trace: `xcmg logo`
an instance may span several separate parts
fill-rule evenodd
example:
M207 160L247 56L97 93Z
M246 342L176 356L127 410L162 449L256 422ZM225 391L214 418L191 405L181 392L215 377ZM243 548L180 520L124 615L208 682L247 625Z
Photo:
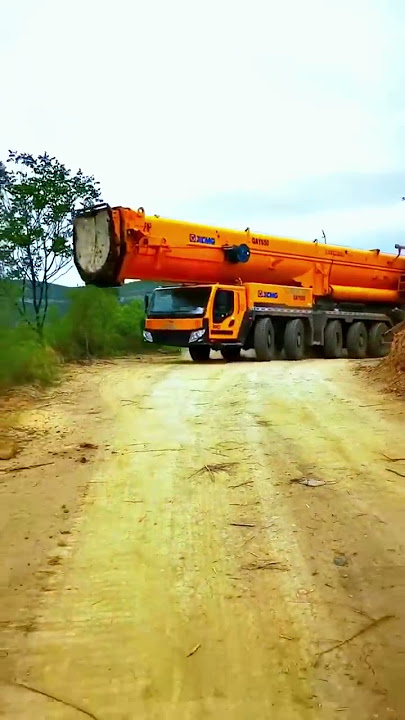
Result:
M215 239L211 237L200 236L193 234L189 234L189 239L191 243L196 243L210 245L215 245Z
M263 298L277 299L278 297L278 293L276 292L267 291L259 290L258 293L258 297Z

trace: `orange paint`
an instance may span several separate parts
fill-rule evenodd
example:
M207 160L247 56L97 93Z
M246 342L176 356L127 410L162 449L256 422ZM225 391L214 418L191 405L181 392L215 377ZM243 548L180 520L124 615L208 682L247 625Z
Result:
M333 295L338 300L372 301L393 303L400 302L399 284L401 274L405 276L405 257L375 251L340 247L267 235L256 235L251 231L241 232L148 216L142 212L120 207L112 208L112 239L115 244L120 244L123 258L118 279L137 279L197 284L212 283L261 283L310 288L314 297ZM243 244L249 247L251 255L248 263L230 263L225 258L224 247ZM372 290L380 291L373 296Z

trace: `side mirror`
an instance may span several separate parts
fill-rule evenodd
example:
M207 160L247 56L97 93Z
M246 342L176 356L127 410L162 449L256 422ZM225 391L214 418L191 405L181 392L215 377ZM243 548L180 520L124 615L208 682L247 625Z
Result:
M148 309L149 303L149 296L147 293L144 297L144 306L145 312L146 314Z

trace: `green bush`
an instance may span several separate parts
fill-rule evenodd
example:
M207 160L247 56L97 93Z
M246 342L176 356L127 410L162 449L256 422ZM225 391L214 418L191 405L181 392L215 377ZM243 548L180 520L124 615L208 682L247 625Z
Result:
M14 299L0 293L0 390L17 384L30 383L48 384L57 376L59 367L62 361L77 361L85 359L111 357L119 355L156 351L156 346L150 346L142 340L145 317L143 301L134 300L127 304L120 304L116 290L110 289L100 289L92 286L71 290L69 310L61 316L56 308L50 307L42 343L34 331L25 323L18 324L15 313L11 313Z
M0 283L0 391L4 391L10 387L22 384L35 383L46 385L57 377L60 363L58 356L52 348L44 346L39 340L36 334L26 323L18 324L19 316L16 310L16 304L18 297L14 287L3 279Z
M0 327L0 391L16 385L36 383L42 385L50 384L57 377L60 364L59 358L53 349L40 343L32 329L26 326L12 328L6 327Z
M144 305L142 301L138 300L133 300L129 303L120 305L117 320L117 330L121 339L121 347L123 352L138 352L145 349L145 345L143 339L143 332L145 321Z
M126 305L121 305L114 290L104 290L90 286L84 288L76 289L70 293L70 304L69 309L65 315L50 323L46 330L47 342L67 360L76 360L95 357L104 357L137 352L143 349L143 340L142 333L144 318L143 302L135 300Z

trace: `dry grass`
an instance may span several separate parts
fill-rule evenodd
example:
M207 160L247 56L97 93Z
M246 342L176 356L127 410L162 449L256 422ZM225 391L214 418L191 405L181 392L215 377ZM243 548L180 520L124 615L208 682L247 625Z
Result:
M388 389L396 394L401 396L405 394L405 329L395 334L389 355L380 363L376 367L369 370L370 375L383 382L387 385Z
M227 473L239 463L233 462L224 462L220 463L207 464L202 467L191 475L189 479L200 475L206 473L210 476L211 480L214 481L215 475L222 472Z

